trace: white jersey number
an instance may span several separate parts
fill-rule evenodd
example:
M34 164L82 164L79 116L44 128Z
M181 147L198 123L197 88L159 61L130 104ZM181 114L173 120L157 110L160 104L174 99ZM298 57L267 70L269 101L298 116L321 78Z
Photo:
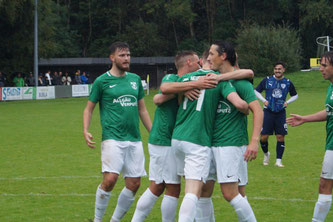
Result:
M205 93L205 89L201 89L203 90L200 90L200 95L197 101L196 109L197 111L201 111L202 106L204 99ZM185 110L187 109L187 105L188 99L186 96L183 102L183 109Z

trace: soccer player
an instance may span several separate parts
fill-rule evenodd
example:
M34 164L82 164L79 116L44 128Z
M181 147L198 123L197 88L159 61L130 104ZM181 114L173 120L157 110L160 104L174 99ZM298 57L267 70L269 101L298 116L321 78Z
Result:
M219 103L216 113L212 143L213 160L211 166L209 180L204 186L197 210L196 219L197 222L210 221L215 221L213 211L211 197L214 187L214 180L217 179L224 197L234 208L238 216L239 221L256 221L254 214L250 205L247 200L239 193L239 189L243 191L245 197L245 186L248 180L247 173L247 166L246 161L255 159L258 150L258 146L263 117L263 112L257 99L254 93L252 84L247 80L233 80L231 81L240 97L248 103L249 107L253 114L253 130L250 144L248 143L247 116L240 112L228 101L222 98ZM230 43L222 41L215 41L210 48L208 59L213 70L217 70L224 75L223 73L233 71L235 66L236 58L235 50ZM240 183L242 188L238 188Z
M140 77L133 73L128 72L130 67L130 50L127 43L120 42L116 42L111 45L109 58L112 62L112 68L95 80L85 109L83 113L83 134L87 144L91 148L95 148L95 142L92 141L93 137L89 132L89 128L93 111L97 103L99 102L101 124L102 126L102 136L101 153L103 180L96 190L95 215L94 222L98 222L102 221L112 191L121 172L125 180L125 186L119 196L116 208L110 222L117 222L121 220L128 210L134 200L134 196L140 185L140 178L146 175L144 167L144 155L139 128L139 117L147 130L150 131L152 124L144 103L144 93Z
M325 150L326 149L322 166L322 170L320 178L319 192L319 196L315 206L312 221L315 222L321 222L325 221L325 219L330 209L332 201L333 175L333 109L333 51L327 52L322 56L320 70L324 79L330 81L330 84L328 88L327 93L325 104L325 109L319 112L310 115L304 116L293 114L287 119L287 123L293 126L298 126L304 123L309 122L315 122L326 121L326 135L327 133Z
M234 104L239 109L244 113L248 113L248 106L246 102L240 99L231 83L227 81L223 81L218 84L216 88L201 90L198 100L191 100L184 98L178 110L175 126L172 137L172 145L175 149L177 160L177 173L181 176L185 176L185 194L180 208L178 221L182 222L193 221L195 216L197 202L200 195L202 186L207 177L211 158L211 139L213 131L213 124L218 103L218 101L222 96L226 98ZM187 74L179 78L178 82L196 81L200 76L203 76L214 71L210 70L203 70L201 69L195 72Z
M298 97L296 90L292 82L284 77L285 67L284 63L278 61L274 66L274 75L266 78L262 80L255 90L255 93L259 100L261 100L264 104L264 120L262 129L261 134L260 142L264 155L263 165L269 165L270 152L268 152L268 141L269 135L272 135L274 130L276 136L277 141L276 148L276 161L275 166L284 167L282 163L282 158L285 148L284 136L287 135L286 112L285 108L291 103L295 101ZM260 94L264 89L266 93L265 98ZM290 98L287 102L286 100L288 92L290 94Z
M138 222L143 221L147 217L159 196L166 190L166 192L163 198L161 207L162 217L162 221L174 221L175 217L180 189L180 184L181 178L177 174L175 157L173 148L171 145L171 138L176 119L178 107L178 99L175 94L162 94L160 93L154 96L154 102L157 106L155 113L153 125L149 137L149 145L148 143L150 158L149 175L150 185L140 198L137 203L136 209L132 219L133 222ZM177 82L177 79L187 73L196 71L200 68L198 61L198 57L196 53L192 51L180 51L175 58L175 63L177 70L177 74L167 74L162 80L162 89L164 84ZM195 88L214 88L218 82L213 78L202 78L197 81L182 83L178 83L179 90L182 91Z

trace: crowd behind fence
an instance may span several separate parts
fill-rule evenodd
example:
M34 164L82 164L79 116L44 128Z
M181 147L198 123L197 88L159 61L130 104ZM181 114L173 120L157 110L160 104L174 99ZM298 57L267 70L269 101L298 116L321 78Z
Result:
M86 84L90 84L93 82L91 77L89 73L83 72L81 74L81 70L77 70L73 75L68 72L64 73L60 71L59 72L55 71L53 72L49 71L44 74L39 73L37 82L38 86L50 86L65 85ZM20 72L16 72L9 75L4 74L0 70L0 87L20 87L35 86L35 78L32 72L27 74Z

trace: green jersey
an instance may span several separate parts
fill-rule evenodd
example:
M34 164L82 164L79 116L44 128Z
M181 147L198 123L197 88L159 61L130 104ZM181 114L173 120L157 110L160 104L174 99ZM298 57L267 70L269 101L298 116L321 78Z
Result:
M173 130L175 125L177 112L178 108L178 101L176 97L165 102L157 107L155 112L154 121L150 132L149 139L149 143L151 144L163 146L171 146L171 139ZM168 74L162 79L162 83L169 82L177 82L179 76L174 74Z
M124 76L120 77L112 76L110 72L108 71L97 78L93 84L89 98L90 101L95 103L99 102L100 113L100 117L102 128L102 140L112 139L120 141L140 141L141 139L139 128L138 101L144 97L143 89L140 77L133 73L126 72Z
M247 145L248 143L247 120L247 116L237 110L229 101L223 98L219 102L218 107L216 113L212 143L212 146L218 147L221 146L240 146ZM245 80L233 80L231 81L240 97L248 103L249 103L257 99L252 85L249 81Z
M330 84L327 91L327 95L325 103L326 112L327 114L326 131L327 135L326 136L326 150L333 150L333 86L331 82Z
M198 99L191 101L186 98L185 97L183 101L178 110L175 128L173 134L172 139L175 139L189 142L197 144L204 146L211 146L211 142L213 131L213 123L215 118L217 106L220 99L222 97L226 98L230 93L236 91L232 84L228 81L221 81L215 88L202 90ZM208 73L217 73L211 70L203 70L201 69L195 72L187 74L179 78L178 82L183 82L197 80L200 76L204 76Z

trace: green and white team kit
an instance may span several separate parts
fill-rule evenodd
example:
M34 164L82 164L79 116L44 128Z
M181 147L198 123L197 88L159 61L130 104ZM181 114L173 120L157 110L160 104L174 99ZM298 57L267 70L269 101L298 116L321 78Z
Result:
M327 115L326 128L326 134L327 132L326 141L326 150L333 150L333 86L331 82L330 84L327 91L327 95L325 103L325 107Z
M247 116L237 110L235 106L225 98L222 98L219 102L218 107L216 113L213 136L212 141L212 146L216 147L229 146L240 146L247 145L248 143L247 120ZM245 101L249 103L257 99L252 85L249 81L245 80L231 80L231 82L235 88L239 96Z
M89 98L89 101L96 103L99 102L100 113L100 117L102 128L102 140L112 139L120 141L140 141L141 139L139 128L139 124L138 101L144 97L144 93L140 77L134 73L126 72L124 76L120 77L112 76L110 72L108 71L97 78L93 84Z
M221 98L225 98L232 92L236 92L236 91L232 84L228 81L222 81L214 88L201 90L200 97L196 100L191 101L186 98L184 98L182 103L180 104L177 115L176 123L172 138L173 139L190 142L204 146L211 146L211 141L213 133L213 126L217 108L218 102ZM206 70L200 69L198 71L184 75L178 79L178 82L182 82L193 81L197 80L200 76L204 76L209 73L217 73L211 70Z
M162 146L171 146L171 139L173 130L175 125L178 107L178 100L177 95L176 97L165 102L158 106L157 106L154 117L154 121L150 132L149 139L149 143L152 144ZM167 74L162 80L161 84L168 82L177 82L179 76L174 74Z

